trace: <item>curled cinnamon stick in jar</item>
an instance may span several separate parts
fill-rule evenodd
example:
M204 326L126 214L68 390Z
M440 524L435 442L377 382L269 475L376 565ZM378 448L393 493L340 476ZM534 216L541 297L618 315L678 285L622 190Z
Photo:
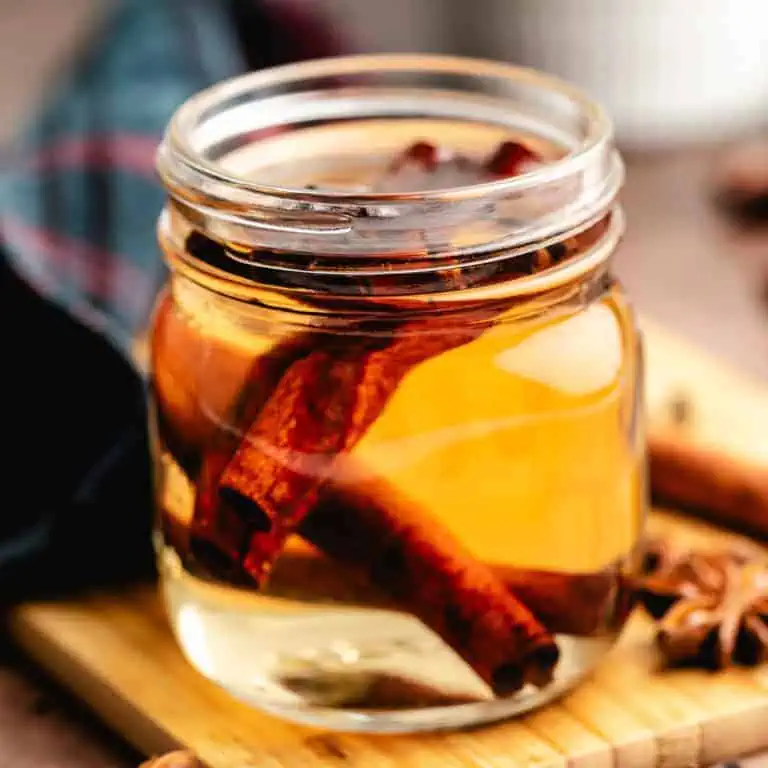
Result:
M318 348L289 365L218 478L219 466L214 460L211 488L202 483L194 522L205 521L208 508L211 514L204 538L215 541L219 510L235 511L239 523L246 521L252 532L243 567L256 584L262 583L288 540L316 504L325 485L333 475L338 458L350 452L379 415L402 380L416 364L474 340L499 313L488 308L449 327L424 320L396 322L382 334L359 332L357 338ZM489 568L473 559L449 534L438 529L433 548L425 546L423 557L412 557L407 566L418 587L409 591L397 586L393 595L453 647L498 694L514 691L527 682L548 683L559 652L550 634L521 602L511 595ZM230 561L239 562L243 545L240 527L234 526L235 541L225 539L216 543ZM449 283L461 284L462 272L449 273ZM375 563L386 572L388 559L380 554ZM392 553L397 551L397 537L387 539Z
M202 452L212 442L220 439L221 426L216 420L234 420L237 424L248 423L254 418L290 363L314 347L316 343L315 334L304 332L276 341L272 348L255 356L247 350L218 342L214 343L197 329L166 292L159 300L153 323L153 338L151 359L153 396L161 441L190 475L196 474Z
M254 535L245 567L257 584L265 577L289 535L294 532L316 501L321 487L330 478L335 460L353 448L379 415L403 378L415 365L473 340L488 327L489 311L479 311L466 317L463 325L446 327L432 320L413 321L385 334L328 346L315 350L289 367L249 429L221 477L220 494L224 502L250 508L249 514L255 526L263 531Z
M403 545L406 549L418 542L429 542L433 525L430 517L422 511L413 515L414 503L409 501L405 509L396 507L398 495L389 491L387 481L379 477L373 486L359 487L352 493L342 487L329 485L300 529L301 536L313 546L289 547L277 561L269 583L270 593L285 596L306 593L308 584L313 596L382 608L397 609L399 604L384 589L370 582L367 571L372 558L386 536L396 529L403 518L408 518L412 531L426 521L428 527L413 534ZM610 630L615 622L613 607L622 586L615 567L588 573L557 572L486 563L498 580L552 633L586 636ZM386 489L380 498L367 495L370 487L377 491Z
M292 533L316 503L323 485L329 478L338 456L353 446L378 415L405 374L417 363L475 338L488 323L469 324L459 329L437 332L431 322L408 325L406 334L385 337L386 347L378 336L360 343L366 346L346 345L337 355L322 347L290 365L219 477L220 456L210 456L211 473L200 485L194 520L195 538L213 544L229 563L240 564L257 584L262 581ZM409 574L422 589L395 588L393 597L437 633L501 696L517 690L527 682L542 685L549 681L560 652L550 634L524 605L512 595L487 567L473 559L450 535L438 528L436 545L426 549L421 563L409 559ZM388 540L391 552L396 546L398 528ZM242 560L245 535L250 535L247 556ZM386 559L377 558L378 569L386 567ZM298 454L299 464L288 462Z
M327 490L302 525L302 534L333 558L363 571L368 581L433 630L500 695L511 693L527 682L542 686L548 682L559 655L557 646L550 634L523 603L509 592L490 568L473 557L456 537L437 520L428 516L388 483L370 476L350 488Z
M288 368L315 346L315 335L309 332L300 334L278 343L269 351L259 356L253 361L244 386L230 409L229 421L233 432L229 434L218 434L212 442L213 446L203 454L197 476L197 489L194 512L189 534L189 547L194 557L206 564L209 569L232 580L247 581L242 565L255 532L268 530L267 526L259 526L260 520L238 510L238 496L225 500L219 497L221 476L230 462L240 440L236 431L241 425L251 423L259 414Z
M198 479L194 513L189 532L188 543L190 554L210 571L219 577L235 583L245 583L248 579L242 568L242 561L247 554L250 541L255 531L253 521L244 516L238 508L219 499L219 483L221 475L231 458L231 452L221 449L208 452L203 459Z
M289 599L310 599L394 610L399 608L397 602L383 590L371 584L360 562L371 548L379 545L382 530L391 530L390 517L398 518L402 511L381 504L377 499L369 499L361 487L354 495L331 483L309 515L308 520L299 530L306 544L289 544L277 559L269 581L270 594ZM522 602L551 633L587 636L611 630L621 619L613 609L619 592L627 588L614 566L590 573L559 572L486 563L509 592ZM238 520L232 531L218 531L215 510L208 509L209 497L206 486L201 489L201 507L208 510L207 525L199 526L191 543L187 526L169 514L163 515L166 538L199 576L224 578L246 586L252 583L238 558L255 531L242 534L243 520ZM339 545L340 531L354 529L356 537L352 547L353 557L345 556L345 548ZM223 513L226 518L234 513L230 509ZM380 478L377 483L380 487L387 482ZM423 531L423 539L429 538L429 531ZM326 541L330 551L323 552ZM209 460L215 466L216 456Z

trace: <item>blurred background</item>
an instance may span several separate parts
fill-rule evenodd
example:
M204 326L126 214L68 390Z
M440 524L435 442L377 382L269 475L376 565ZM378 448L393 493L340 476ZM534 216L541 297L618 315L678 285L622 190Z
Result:
M36 107L43 95L45 88L55 75L59 67L68 62L95 29L104 5L98 0L0 0L0 100L2 104L2 119L0 123L0 142L5 145L19 129L22 122Z
M506 60L546 70L579 84L608 107L616 124L618 135L625 148L650 149L690 142L715 140L753 131L768 124L768 3L758 0L385 0L268 0L271 5L309 6L325 18L347 50L365 52L439 52ZM0 139L8 138L20 116L33 107L46 81L92 32L111 0L0 0L0 89L4 110Z
M768 2L760 0L268 0L274 5L307 6L324 17L346 51L408 51L453 53L506 60L547 70L577 83L606 105L615 121L619 143L631 164L625 197L631 219L618 271L641 308L754 375L768 377L768 235L737 223L714 205L732 149L768 134ZM4 118L0 123L0 144L6 141L37 104L47 84L97 28L110 0L0 0L0 93ZM768 150L762 162L764 185L768 189ZM748 171L760 174L759 163L747 159Z
M351 42L363 51L412 50L451 53L513 61L563 76L585 88L606 105L614 117L618 134L625 145L648 146L707 139L750 129L766 120L768 95L768 4L759 0L469 0L318 0Z

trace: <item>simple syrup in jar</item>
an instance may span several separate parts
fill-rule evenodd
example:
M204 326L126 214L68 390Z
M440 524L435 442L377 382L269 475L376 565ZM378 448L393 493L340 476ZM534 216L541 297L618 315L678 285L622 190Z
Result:
M159 168L170 194L158 232L172 274L152 320L152 421L158 510L156 539L163 587L174 630L186 657L199 671L242 699L287 718L343 730L402 731L464 726L505 717L548 701L583 678L613 645L630 609L627 582L645 513L640 342L631 306L609 269L624 223L615 199L622 176L605 117L578 93L536 73L486 62L436 57L375 56L293 65L223 84L195 97L178 111L159 154Z

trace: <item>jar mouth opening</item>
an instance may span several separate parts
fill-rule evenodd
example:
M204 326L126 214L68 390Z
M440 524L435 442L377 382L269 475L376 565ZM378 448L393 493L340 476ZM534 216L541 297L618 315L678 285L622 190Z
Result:
M226 80L191 97L174 114L157 154L157 168L170 195L169 207L192 227L220 242L280 254L308 254L361 266L377 259L408 261L409 254L430 260L476 258L483 254L526 247L549 238L562 237L611 210L623 179L623 165L613 143L611 122L601 107L580 91L555 77L509 64L452 56L377 54L321 59L282 66ZM359 168L384 167L419 137L466 158L486 157L506 140L519 141L545 160L516 175L459 186L413 191L366 191L348 183ZM316 168L350 170L341 188L307 188Z
M183 166L187 172L258 195L321 203L391 203L412 201L442 203L500 194L518 194L563 180L595 163L613 141L613 124L602 107L577 88L556 77L517 65L464 57L414 54L370 54L328 58L285 65L236 77L198 92L181 105L171 120L158 154L157 163L161 176L173 180L173 165ZM543 125L539 115L519 113L515 116L518 127L526 126L566 145L566 151L557 159L513 177L427 190L370 192L267 183L247 174L234 173L221 162L221 155L240 141L259 141L281 126L288 126L294 121L328 119L350 108L349 100L365 101L368 75L379 78L418 77L428 83L430 78L464 88L474 80L491 90L499 102L520 96L507 91L510 85L542 100L541 106L566 112L580 135L567 135L568 128ZM431 108L447 116L459 107L435 99ZM474 105L482 114L481 121L500 116L479 100ZM401 106L405 115L420 107L406 102ZM378 91L380 99L388 96L377 83L368 95ZM339 97L330 99L328 87L335 88ZM423 97L425 92L414 91L416 99Z

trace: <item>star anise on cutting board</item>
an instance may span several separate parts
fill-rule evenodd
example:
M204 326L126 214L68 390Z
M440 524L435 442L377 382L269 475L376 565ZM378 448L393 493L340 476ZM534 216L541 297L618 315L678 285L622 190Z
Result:
M645 573L637 585L637 594L640 602L657 622L657 645L668 664L676 666L696 666L713 669L720 669L734 664L753 665L768 659L768 567L765 563L742 552L727 550L711 552L685 550L666 543L655 543L648 548L645 560Z

